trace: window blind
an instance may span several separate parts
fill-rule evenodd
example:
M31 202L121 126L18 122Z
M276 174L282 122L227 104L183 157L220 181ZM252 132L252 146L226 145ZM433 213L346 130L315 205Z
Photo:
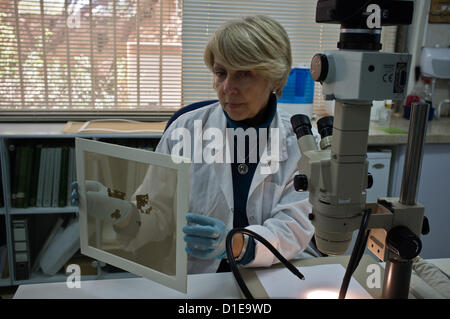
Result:
M181 40L182 8L180 0L1 0L0 5L0 110L90 110L94 111L111 110L153 110L164 107L177 108L181 105Z
M184 105L217 97L212 87L212 76L203 62L203 50L210 35L220 24L230 19L247 15L264 14L275 18L286 28L291 40L294 66L303 63L309 65L311 57L316 53L335 49L339 34L338 25L315 24L315 13L316 1L306 0L210 1L202 0L0 0L0 111L31 111L56 112L60 111L89 112L96 114L111 111L173 111ZM383 28L382 38L383 50L393 52L396 27ZM315 108L323 105L320 85L315 84Z
M327 50L337 50L336 46L339 39L339 24L319 24L315 22L316 1L306 0L270 0L247 1L235 0L219 1L197 0L185 0L183 12L183 33L182 37L183 47L182 51L183 77L183 103L188 104L199 101L216 98L216 94L212 87L213 76L203 63L203 51L209 37L217 28L220 24L230 19L249 15L264 14L276 19L287 30L291 43L293 62L293 67L306 62L308 68L313 55ZM382 34L383 51L390 52L394 51L396 27L382 27ZM324 106L320 83L315 83L314 109L319 112Z

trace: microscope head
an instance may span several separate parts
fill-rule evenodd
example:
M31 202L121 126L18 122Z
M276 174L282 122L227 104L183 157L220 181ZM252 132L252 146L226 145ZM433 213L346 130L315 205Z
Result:
M382 49L381 38L381 26L389 26L410 24L413 16L413 1L377 0L370 1L364 0L319 0L316 9L316 23L341 24L340 37L336 51L328 51L314 55L311 61L310 71L313 79L321 83L325 100L337 100L355 103L371 104L373 100L400 100L404 99L407 83L407 75L411 57L408 53L392 53L378 52Z
M367 9L370 5L377 5L381 10L380 18L381 18L381 26L406 25L412 23L413 1L373 0L369 1L365 0L354 0L350 1L346 0L318 0L316 8L316 23L331 23L340 24L345 28L363 29L368 28L366 23L368 14Z
M338 43L338 49L363 50L372 50L379 51L381 48L380 38L381 34L381 26L407 25L411 24L413 15L413 1L373 0L369 1L365 0L318 0L316 8L316 23L341 24L341 31L340 40ZM372 14L379 14L378 25L373 25L367 22L372 19Z

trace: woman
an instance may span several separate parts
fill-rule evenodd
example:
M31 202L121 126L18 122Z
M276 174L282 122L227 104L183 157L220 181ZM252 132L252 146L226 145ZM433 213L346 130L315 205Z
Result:
M260 139L250 140L245 149L245 166L234 163L192 164L190 173L191 183L190 212L187 217L189 225L182 229L185 233L186 249L189 255L188 273L212 272L227 270L225 259L225 240L228 229L235 227L245 227L263 236L288 259L294 258L306 248L314 232L313 227L307 217L311 210L306 194L297 193L292 185L300 154L296 137L292 130L289 115L277 109L276 96L281 96L282 89L287 81L292 64L290 43L287 33L279 23L266 16L254 16L229 22L220 27L211 37L204 52L204 62L214 75L214 87L219 98L219 102L182 114L167 129L157 148L159 152L170 153L174 143L170 138L172 132L178 128L194 129L194 121L201 121L203 130L213 127L225 132L226 128L259 129L278 128L279 138L274 144L271 140L275 136L269 136L268 144L279 146L278 170L270 175L261 174L257 163L248 163L253 148ZM269 266L278 261L268 249L258 242L238 235L233 238L233 254L239 258L241 264L249 266ZM234 149L233 157L237 159L238 148Z

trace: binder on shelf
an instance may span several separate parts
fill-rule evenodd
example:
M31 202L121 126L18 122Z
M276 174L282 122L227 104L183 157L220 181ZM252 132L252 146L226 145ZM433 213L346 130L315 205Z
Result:
M19 146L18 149L20 149L19 165L19 171L18 176L16 193L15 195L16 199L16 203L15 207L20 208L27 208L28 206L30 185L30 178L32 166L33 154L33 148L30 146Z
M59 188L61 176L61 164L62 148L60 147L56 147L55 150L55 159L53 167L54 174L53 177L52 198L52 202L51 206L54 207L58 207L59 193Z
M16 194L17 194L18 185L20 169L20 163L22 148L20 147L16 147L15 145L11 144L9 147L10 153L10 157L13 168L13 172L11 176L11 203L12 207L16 207L17 203L17 198Z
M45 179L43 193L43 207L51 207L52 205L52 195L53 191L54 175L54 169L56 154L56 148L54 147L50 147L49 150L48 158L48 162L46 166L45 175Z
M34 207L36 206L37 198L37 192L39 176L39 172L40 170L42 145L37 145L34 149L33 156L31 173L30 174L30 182L29 199L28 206L30 207Z
M30 257L28 235L28 223L27 219L23 218L24 219L14 219L12 222L13 245L14 257L14 271L16 280L28 280L30 273Z
M36 201L36 207L43 207L43 197L45 185L46 175L45 177L46 169L48 164L48 160L49 148L47 147L42 147L40 158L39 173L37 190Z
M69 155L69 149L66 145L62 147L61 156L60 178L58 197L58 207L62 207L66 206L67 202L67 189L68 177Z
M24 198L22 208L27 208L29 205L31 189L31 182L33 173L32 171L33 167L33 163L35 148L31 146L26 146L25 148L26 150L25 155L26 153L25 166L25 179L24 184L25 182L24 191Z
M66 197L67 206L72 206L71 199L71 190L72 192L71 186L72 182L76 180L75 175L76 168L75 167L75 151L74 147L70 147L69 149L68 162L68 173L67 194L67 199Z

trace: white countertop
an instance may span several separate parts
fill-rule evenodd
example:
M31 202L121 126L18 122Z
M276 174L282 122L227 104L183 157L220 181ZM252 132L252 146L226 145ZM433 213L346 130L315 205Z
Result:
M8 136L9 135L59 135L63 134L62 131L66 123L0 123L0 135Z
M14 299L123 299L238 299L242 298L239 288L231 272L224 273L215 273L191 275L187 276L188 284L187 294L182 293L147 279L143 278L135 278L113 279L81 281L81 288L69 288L66 282L20 285L14 295ZM434 264L450 277L450 258L442 259L429 259L427 262ZM415 275L411 282L412 289L419 289L417 285L422 283ZM379 264L384 266L384 262ZM431 289L427 285L426 289Z
M144 278L135 278L113 279L82 281L79 288L69 288L65 282L38 284L19 285L13 299L105 299L210 299L234 299L241 298L238 287L231 272L226 273L216 273L192 275L188 275L188 293L184 294L162 285Z
M90 136L99 137L120 137L147 136L159 136L163 133L163 129L159 134L137 134L115 133L78 133L74 134L68 133L63 133L63 129L67 123L0 123L0 137L22 137L26 138L31 137L51 138L52 137L86 137ZM407 140L407 133L409 126L409 121L400 117L392 117L388 127L383 127L375 122L370 123L368 142L369 145L387 145L406 144ZM442 118L438 120L429 121L427 125L427 135L425 143L450 143L450 118ZM313 125L315 125L315 121L312 121Z

